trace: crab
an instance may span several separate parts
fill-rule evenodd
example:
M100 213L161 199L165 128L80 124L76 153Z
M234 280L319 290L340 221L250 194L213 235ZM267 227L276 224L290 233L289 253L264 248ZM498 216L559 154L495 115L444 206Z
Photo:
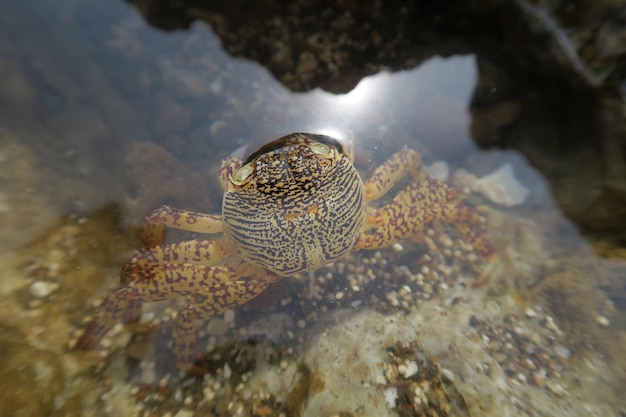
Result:
M148 248L137 250L122 270L122 285L105 297L100 308L74 346L78 349L92 349L118 321L138 321L143 303L186 296L184 306L177 316L173 328L172 351L180 370L187 369L196 359L195 344L198 323L249 301L277 280L325 266L352 251L385 247L420 234L426 226L436 221L453 223L477 254L486 259L495 257L495 250L482 232L481 219L449 185L426 175L418 152L406 147L392 156L364 182L353 164L353 152L335 139L322 135L295 133L276 140L260 148L245 161L233 157L225 158L217 174L224 191L221 215L204 214L163 206L147 215L141 237ZM211 239L198 239L162 245L166 227L215 236ZM374 205L407 175L411 177L409 184L385 204Z

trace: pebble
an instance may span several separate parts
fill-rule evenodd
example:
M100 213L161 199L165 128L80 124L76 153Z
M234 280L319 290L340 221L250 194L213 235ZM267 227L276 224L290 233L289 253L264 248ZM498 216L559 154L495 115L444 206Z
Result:
M407 369L406 365L402 364L399 364L397 368L398 373L402 374L403 376L406 373Z
M207 387L203 389L204 398L206 401L210 401L214 399L215 397L215 392L209 387Z
M391 408L395 408L396 406L396 401L398 398L398 391L396 387L390 387L384 390L385 403Z
M554 349L555 353L560 357L564 359L568 359L571 355L571 353L570 349L566 348L567 347L560 345L558 345L554 347Z
M455 381L455 377L454 373L450 370L446 368L442 368L441 372L443 377L449 381L449 382L453 382Z
M161 387L165 387L169 384L170 374L166 375L159 381L159 386Z
M535 372L534 374L533 372L533 382L540 388L544 388L546 384L546 376L539 372Z
M524 203L530 193L529 189L520 183L515 176L511 165L507 163L503 165L495 171L478 179L475 175L461 169L455 173L455 183L458 185L467 186L472 190L483 195L487 199L494 203L504 207L512 207L520 205Z
M144 369L143 369L141 377L141 383L148 385L150 385L154 383L156 378L156 373L154 368L152 367L148 367Z
M408 362L405 368L404 372L401 372L406 379L407 379L414 375L418 373L419 369L418 364L414 361L410 361L412 362ZM400 372L400 367L398 369Z
M47 297L58 289L59 285L55 282L42 281L40 280L34 282L30 287L30 291L33 296L37 298L43 298Z
M193 417L194 412L192 410L182 409L174 416L177 417Z
M235 318L235 311L231 309L226 311L223 316L224 321L228 323L233 322L234 322Z
M559 329L554 320L551 316L546 316L546 321L545 325L548 329L559 332Z
M602 315L598 315L597 317L596 315L596 321L600 326L604 327L608 327L610 324L610 322L607 317L606 317Z
M559 397L564 397L567 393L563 386L559 383L555 383L549 381L547 385L548 390L552 393Z
M450 170L448 164L443 161L437 161L430 165L425 167L425 170L431 178L440 180L444 181L448 178Z

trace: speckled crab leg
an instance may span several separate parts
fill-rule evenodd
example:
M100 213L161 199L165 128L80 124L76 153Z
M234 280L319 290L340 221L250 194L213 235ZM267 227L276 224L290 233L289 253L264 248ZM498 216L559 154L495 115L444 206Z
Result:
M194 232L208 234L222 233L222 217L218 215L205 214L178 209L164 205L155 210L145 218L141 237L145 245L149 247L159 245L163 240L165 227L179 229Z
M164 238L164 231L166 227L184 230L192 232L208 234L222 233L222 217L218 215L205 214L178 209L164 205L150 213L145 219L141 235L142 240L146 246L151 247L161 244ZM222 188L226 190L228 186L228 179L233 172L240 167L242 163L239 158L229 157L223 160L218 172L218 178Z
M383 196L401 179L406 175L410 174L414 181L418 181L425 176L421 156L416 151L404 146L401 151L395 153L382 165L377 168L370 176L364 185L365 189L365 198L367 202L379 199Z
M416 182L408 186L396 196L390 203L379 208L368 211L365 230L358 239L354 249L374 249L388 246L396 242L413 237L431 223L437 221L453 223L461 233L466 241L471 244L481 257L488 258L495 256L495 249L482 233L482 223L476 212L462 203L454 190L441 181L430 178L423 173L421 159L415 151L405 148L400 152L396 153L384 164L375 171L365 184L367 200L374 200L380 198L387 192L406 174L410 174Z
M161 264L191 264L209 266L218 264L233 253L234 249L220 240L203 240L199 239L164 245L135 251L132 258L124 268L122 272L122 283L126 283L134 277L139 275L128 274L128 270L135 270Z
M122 269L121 278L123 286L115 290L105 298L96 318L89 324L77 344L77 349L88 349L96 345L103 336L120 320L126 323L136 322L140 318L142 303L146 302L178 297L194 291L196 285L210 284L211 279L219 281L228 277L221 269L209 267L222 261L231 251L227 249L218 241L194 240L190 241L135 251L134 256ZM168 289L175 290L168 298Z
M182 329L195 329L194 324L185 322L189 316L207 318L246 302L264 290L276 278L261 274L257 277L244 280L238 280L243 273L228 266L209 266L186 264L175 264L155 265L145 268L139 268L135 265L130 264L123 273L128 275L137 274L138 276L127 278L127 284L111 292L104 300L95 319L87 327L75 346L78 350L87 350L94 347L116 323L135 313L141 302L150 302L177 298L181 296L188 296L187 307L178 315L176 327ZM185 336L182 342L173 341L175 345L191 347L195 338L195 334ZM179 334L182 338L186 331L178 330ZM182 356L187 357L189 353L183 353Z
M179 369L185 371L192 365L197 355L195 347L199 323L225 311L247 302L262 292L273 282L279 278L259 271L254 277L243 281L231 281L210 286L192 294L187 298L185 306L178 314L173 331L172 349Z

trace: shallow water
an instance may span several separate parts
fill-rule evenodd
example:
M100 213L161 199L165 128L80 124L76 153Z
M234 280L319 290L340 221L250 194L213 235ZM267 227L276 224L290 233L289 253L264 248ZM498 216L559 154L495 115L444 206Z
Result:
M325 92L291 93L258 64L228 56L208 27L197 23L188 31L165 33L149 27L134 9L119 1L93 4L65 0L61 9L55 2L16 2L0 5L0 210L1 318L0 349L6 359L0 371L1 415L179 415L420 415L427 401L442 415L612 415L626 412L622 391L626 380L626 361L621 348L626 337L623 309L612 300L624 300L624 251L596 241L593 248L561 213L541 175L518 152L497 150L481 151L471 138L476 121L469 109L478 78L475 55L431 58L413 70L369 76L345 96ZM190 376L181 375L172 363L170 328L181 300L145 305L140 324L116 327L95 351L85 353L69 350L102 297L119 283L119 270L141 244L137 234L142 217L162 204L209 213L219 213L222 193L214 172L223 158L234 152L249 153L268 141L296 131L323 133L354 142L357 166L364 177L404 145L420 151L431 174L453 183L484 218L485 232L498 251L499 260L483 261L450 225L433 225L415 242L403 242L388 249L356 253L325 268L279 282L255 300L204 324L197 347L204 356ZM437 401L422 392L442 392ZM542 130L530 125L529 135ZM596 253L611 253L609 260Z

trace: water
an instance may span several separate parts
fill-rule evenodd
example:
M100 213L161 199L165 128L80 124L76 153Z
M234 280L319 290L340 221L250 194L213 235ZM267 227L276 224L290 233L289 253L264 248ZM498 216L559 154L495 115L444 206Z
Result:
M472 137L487 145L493 138L488 134L516 128L515 134L558 142L594 129L595 120L572 119L568 138L552 135L565 128L562 119L546 116L519 127L530 100L507 101L495 112L470 107L478 92L498 94L477 84L480 64L475 54L431 58L412 70L379 73L363 79L351 92L339 96L317 89L307 93L291 93L257 63L227 56L209 27L197 23L189 30L166 33L149 27L135 10L120 1L87 5L69 0L62 4L25 2L0 5L0 266L1 351L7 359L0 371L0 415L56 415L421 415L427 402L443 416L451 410L459 415L616 415L626 407L619 394L625 381L623 304L624 251L609 241L587 241L554 201L559 192L519 153L512 150L479 150ZM356 165L365 177L405 144L421 152L430 174L454 184L484 219L485 233L500 255L497 260L480 259L451 224L433 225L416 239L381 250L357 252L322 269L280 281L256 299L202 325L197 348L202 357L186 377L175 368L171 350L171 325L183 299L144 305L141 323L115 327L96 350L81 353L70 349L103 296L119 284L119 270L141 244L137 234L142 217L162 204L205 213L219 213L222 193L214 172L222 159L233 152L250 153L268 141L296 131L324 133L355 143ZM189 235L172 233L170 241L189 239Z

